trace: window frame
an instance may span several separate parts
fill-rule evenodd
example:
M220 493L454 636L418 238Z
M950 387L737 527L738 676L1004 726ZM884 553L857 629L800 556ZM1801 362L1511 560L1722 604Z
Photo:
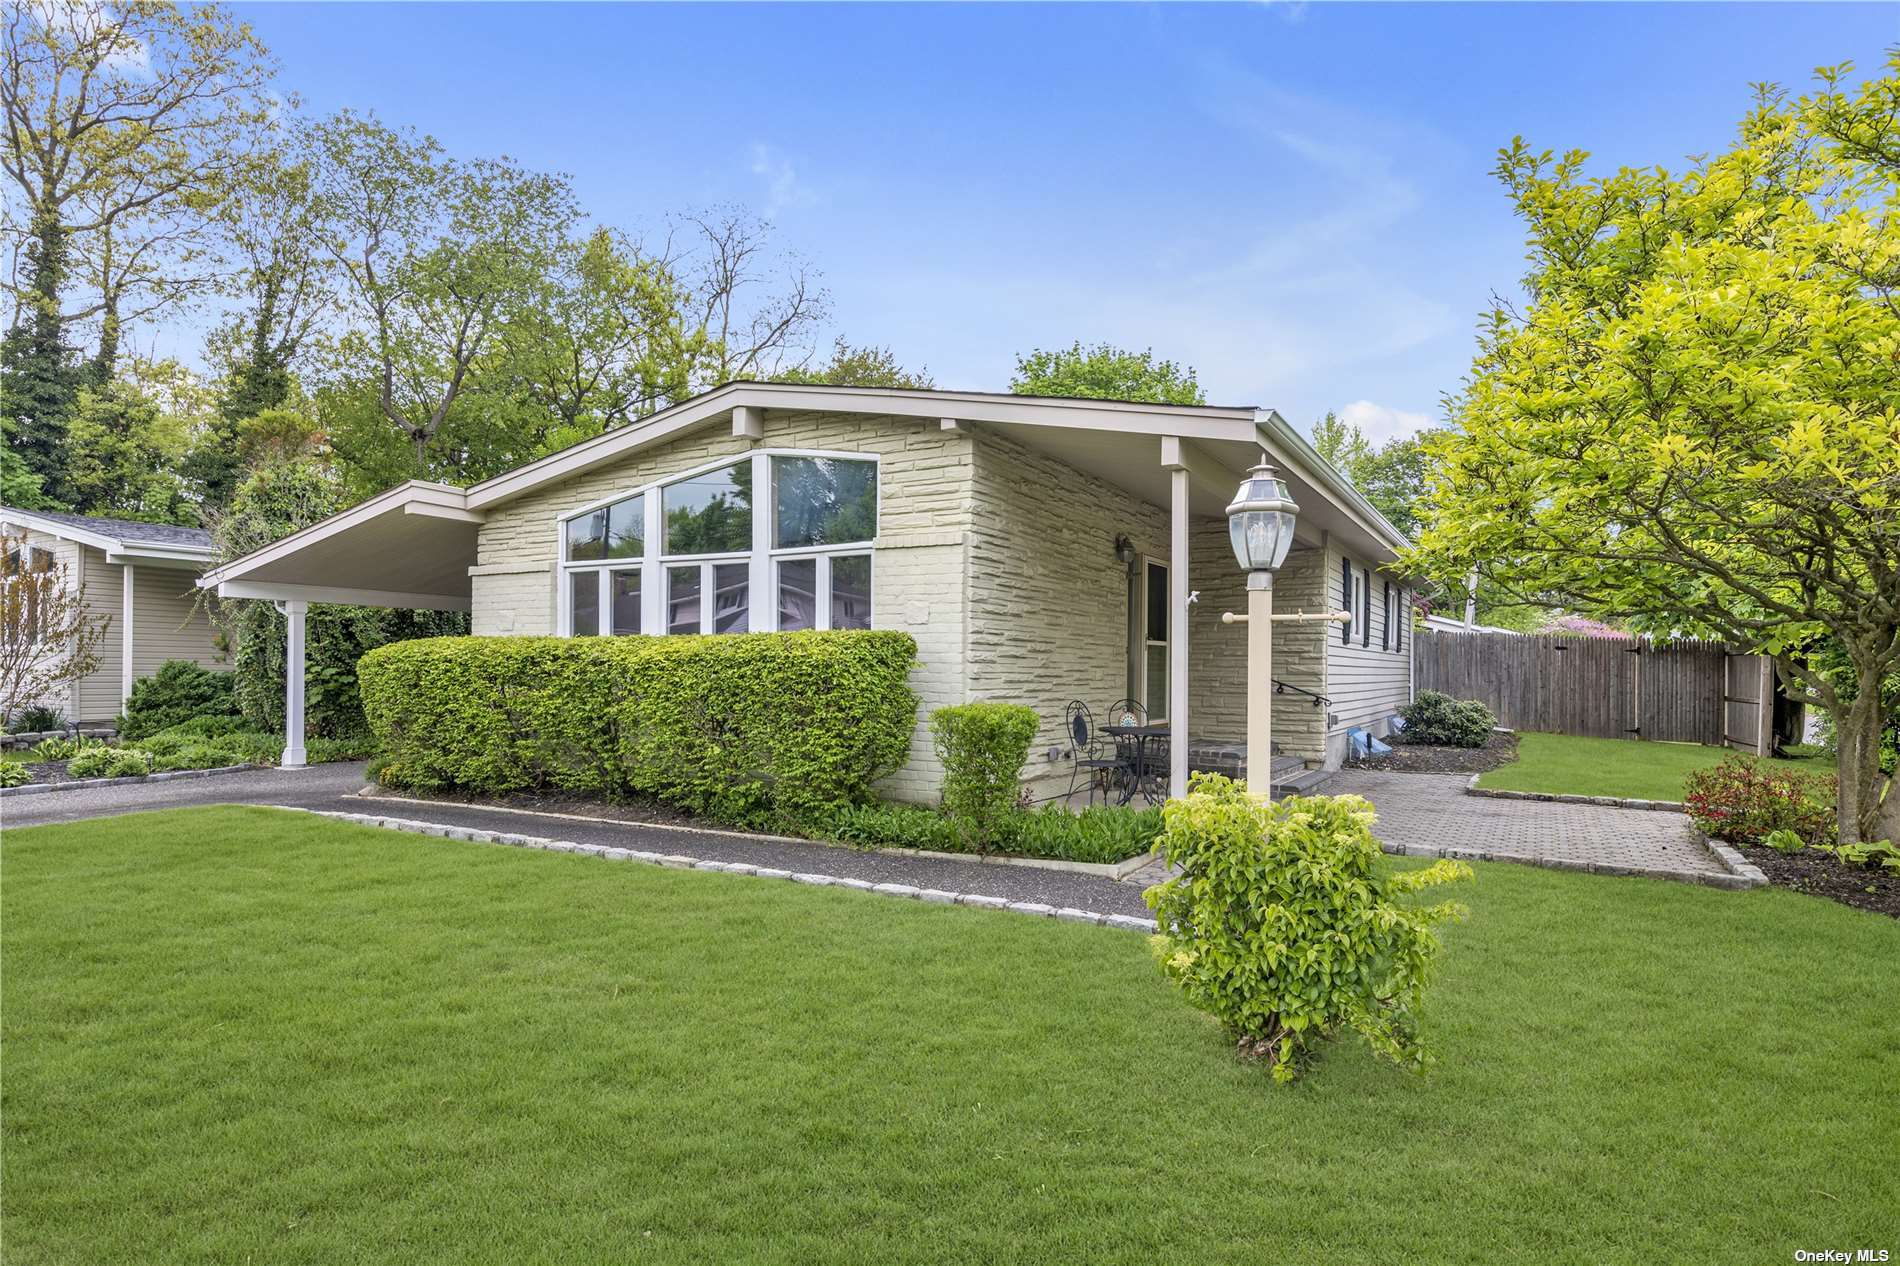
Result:
M1141 705L1148 724L1165 724L1169 721L1167 705L1157 714L1148 708L1149 690L1148 657L1151 649L1159 647L1164 651L1163 664L1164 676L1171 677L1173 644L1172 625L1175 614L1168 594L1171 583L1171 560L1142 555L1139 588L1139 634L1135 664L1136 689L1132 697ZM1148 615L1151 599L1150 586L1152 568L1160 569L1165 617L1164 638L1158 641L1149 637ZM1171 702L1170 694L1165 688L1161 697L1165 704Z
M747 629L752 632L778 632L778 576L781 561L810 558L817 560L816 629L832 628L831 560L843 556L866 555L872 574L871 627L875 627L877 604L875 578L884 486L881 453L803 448L760 448L721 456L632 487L625 487L557 513L555 521L556 635L573 637L572 574L592 570L599 575L602 636L612 634L611 571L638 571L640 578L642 635L667 636L668 569L691 564L701 565L700 634L715 633L714 565L741 562L748 564ZM861 462L874 466L873 532L869 540L819 546L773 547L777 509L772 460L779 457ZM668 554L662 551L665 488L743 462L751 462L753 495L750 549L709 554ZM635 557L571 560L567 559L568 523L638 495L643 497L643 553Z

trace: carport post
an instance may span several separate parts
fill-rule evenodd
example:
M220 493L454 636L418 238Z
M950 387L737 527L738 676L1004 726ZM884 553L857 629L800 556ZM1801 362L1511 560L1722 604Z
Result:
M307 601L291 600L276 604L287 617L286 696L285 720L286 742L279 766L284 769L297 769L306 767L305 737L305 644Z

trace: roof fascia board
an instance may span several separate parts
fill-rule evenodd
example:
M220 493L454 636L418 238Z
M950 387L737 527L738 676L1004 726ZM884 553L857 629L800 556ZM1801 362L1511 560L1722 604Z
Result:
M0 511L0 520L16 523L23 527L62 539L76 542L101 550L111 550L119 548L121 544L117 539L86 529L54 520L43 519L29 512L8 507Z
M291 554L309 545L388 513L405 513L411 504L427 507L417 512L427 514L432 509L464 510L464 491L450 485L421 481L409 481L269 545L206 573L200 580L200 587L209 588L241 577L261 566Z
M573 476L737 409L810 411L912 417L938 422L999 422L1197 439L1252 441L1258 411L1199 407L893 390L840 389L783 384L731 384L662 411L634 425L620 428L468 488L465 506L472 512L518 496L539 486Z
M1301 471L1330 492L1356 524L1396 554L1412 542L1387 520L1274 409L1258 410L1258 428L1261 446L1283 464Z
M267 582L221 581L215 586L220 597L373 606L417 609L467 611L471 606L471 598L459 596Z
M62 539L83 544L107 553L108 561L117 563L129 560L170 560L204 562L215 555L214 547L131 541L57 521L44 519L30 512L0 507L0 521L12 523Z

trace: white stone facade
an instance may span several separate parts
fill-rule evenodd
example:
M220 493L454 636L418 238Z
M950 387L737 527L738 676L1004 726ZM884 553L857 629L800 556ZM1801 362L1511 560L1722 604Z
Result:
M760 439L735 438L724 421L526 495L490 512L479 532L473 587L473 631L479 635L541 635L555 632L560 520L580 507L753 447L873 453L880 458L878 530L873 552L873 626L910 632L919 645L919 665L912 681L922 700L909 763L883 789L896 799L934 799L942 774L929 745L928 712L972 699L1023 703L1036 709L1043 723L1025 771L1035 795L1060 791L1071 776L1062 711L1071 699L1083 699L1099 714L1132 692L1129 572L1115 556L1116 537L1127 536L1141 556L1166 564L1169 556L1169 512L1015 440L978 428L946 429L933 420L772 411L764 415ZM1219 623L1222 610L1245 610L1244 582L1229 551L1224 520L1199 517L1192 526L1189 584L1201 593L1189 616L1190 729L1197 738L1245 739L1245 638L1244 627ZM1275 677L1324 693L1323 626L1285 626L1276 635ZM1317 761L1325 755L1324 720L1290 694L1275 699L1275 739L1286 752ZM1281 609L1324 605L1326 550L1297 549L1275 585Z

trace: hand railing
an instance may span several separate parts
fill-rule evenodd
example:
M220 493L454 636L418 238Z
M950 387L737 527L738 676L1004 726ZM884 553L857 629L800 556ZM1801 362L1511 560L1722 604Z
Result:
M1293 684L1274 679L1273 684L1274 693L1281 694L1290 691L1308 698L1312 700L1312 706L1316 708L1329 707L1331 699Z

